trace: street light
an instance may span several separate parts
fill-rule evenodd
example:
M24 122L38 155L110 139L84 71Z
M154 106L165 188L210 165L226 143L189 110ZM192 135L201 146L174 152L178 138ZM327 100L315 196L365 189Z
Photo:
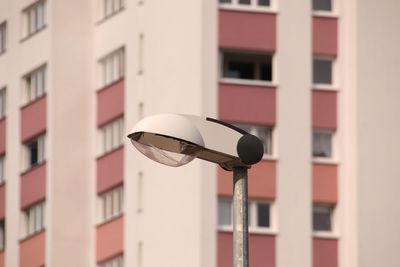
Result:
M252 165L260 161L263 155L263 144L258 138L235 126L215 119L190 115L174 114L160 114L147 117L136 124L128 135L133 145L143 154L153 160L166 165L177 167L188 163L195 158L206 160L217 164L227 171L233 171L233 259L234 267L245 267L249 266L248 247L248 215L247 170Z

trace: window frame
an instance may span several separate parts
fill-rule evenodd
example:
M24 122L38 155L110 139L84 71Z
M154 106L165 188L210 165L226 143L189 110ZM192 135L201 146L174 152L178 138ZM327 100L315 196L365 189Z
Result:
M7 89L6 87L2 87L1 89L0 87L0 120L6 117L7 99Z
M31 139L24 143L23 144L23 150L24 159L23 170L26 171L30 170L42 164L46 161L46 133L43 133ZM33 143L37 143L37 162L33 164L32 165L31 147L30 147Z
M7 21L4 21L0 23L0 55L6 53L7 47Z
M312 141L311 145L312 145L311 151L311 155L314 162L328 162L326 163L332 162L336 162L337 158L336 135L337 135L336 131L327 129L313 129L312 132ZM319 156L314 156L314 134L316 134L317 133L326 134L330 134L330 155L329 157Z
M23 213L22 218L23 218L22 229L22 238L27 238L36 234L42 231L46 228L46 205L45 201L41 201L24 209L22 212Z
M246 51L238 50L221 50L219 58L219 78L220 82L227 83L249 85L276 86L276 62L275 64L276 58L275 53L272 52L268 53L258 53ZM254 73L257 78L253 79L248 79L229 77L225 77L226 66L225 63L229 61L226 60L226 54L231 54L230 56L241 58L241 57L246 58L246 56L249 56L249 61L254 64L253 69L255 70ZM270 57L271 75L271 80L260 80L260 68L263 61L260 59L255 60L251 58L256 56L263 57Z
M6 242L6 230L5 219L2 219L0 222L0 251L4 251L5 250Z
M231 0L230 3L222 3L218 0L218 5L220 9L224 9L239 10L256 12L275 13L277 12L277 5L276 0L269 0L270 4L267 6L263 6L258 4L259 0L249 0L251 4L247 5L241 4L238 2L241 0Z
M120 184L98 195L98 202L99 206L98 213L98 220L100 224L104 223L119 217L124 213L124 206L125 198L124 185Z
M23 76L23 100L24 105L34 102L42 97L46 95L47 89L47 64L43 64L38 67Z
M264 152L263 159L275 159L277 158L276 139L276 127L273 125L261 125L242 123L233 123L235 126L239 128L244 130L250 134L254 135L260 139L263 143L264 147ZM264 140L260 136L258 133L258 129L265 129L270 133L266 135L270 137L267 140L267 144L264 144ZM265 148L266 146L269 147L269 151L266 151Z
M6 180L5 177L5 158L6 158L5 154L4 154L0 156L0 185L4 184Z
M313 16L330 17L337 17L337 1L335 0L330 0L331 2L331 9L329 10L320 10L314 9L314 1L316 0L312 0L311 5L311 11Z
M126 71L126 64L125 49L123 46L114 50L106 55L102 57L98 60L99 70L100 75L99 84L100 89L107 87L124 78Z
M312 210L312 232L314 236L325 237L330 237L335 238L337 235L337 224L336 219L337 215L337 205L333 203L313 203ZM330 222L329 220L330 226L330 230L315 230L314 224L314 220L315 210L318 209L329 209L330 211Z
M102 125L99 129L99 156L101 156L111 152L123 146L124 142L124 135L125 131L124 116L120 116Z
M337 69L336 71L337 65L337 59L336 57L322 56L313 56L312 61L312 81L313 87L314 89L331 90L336 90L337 86L338 86L337 81ZM314 61L316 60L325 61L329 61L331 64L331 72L330 77L331 75L331 82L329 83L323 83L315 82L314 79Z
M272 200L250 199L248 201L248 225L249 233L266 234L276 234L277 230L276 227L275 204ZM233 229L233 202L232 198L222 197L218 197L217 202L218 200L217 213L217 220L218 218L217 225L219 231L224 231L231 232ZM258 204L269 204L269 227L258 226L258 215L257 210ZM219 207L220 201L223 201L229 203L230 213L231 218L229 220L229 224L220 224L220 216L219 218L220 212Z
M33 3L24 9L22 10L23 18L23 40L24 40L34 35L47 27L47 0L38 0Z
M123 267L124 265L124 261L123 255L119 255L114 257L113 257L110 259L106 260L106 261L99 264L98 267Z
M122 12L126 7L126 1L124 0L97 0L98 4L98 16L99 22L102 22Z

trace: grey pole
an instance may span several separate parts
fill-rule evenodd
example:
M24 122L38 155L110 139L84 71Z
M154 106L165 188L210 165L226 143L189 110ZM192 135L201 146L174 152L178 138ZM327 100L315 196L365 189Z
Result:
M247 171L247 167L234 167L233 170L233 267L249 267L248 232L248 186L247 182L248 178Z

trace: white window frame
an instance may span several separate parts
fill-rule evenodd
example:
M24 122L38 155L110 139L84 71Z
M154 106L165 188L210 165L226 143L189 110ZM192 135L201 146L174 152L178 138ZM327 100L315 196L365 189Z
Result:
M336 138L337 140L337 135L336 131L332 130L324 129L313 129L312 134L312 141L311 145L312 145L311 151L312 157L314 162L329 163L336 163L337 161L337 143ZM322 157L314 156L314 133L330 134L331 136L331 156L329 157Z
M24 161L23 166L25 171L35 167L43 163L46 159L46 134L43 134L23 144L23 156L24 154L23 161ZM35 142L37 142L38 150L37 154L38 153L37 157L38 159L36 164L34 165L31 164L31 153L30 146Z
M333 57L321 56L314 56L313 58L312 67L314 63L314 60L318 60L329 61L331 62L331 83L314 83L314 77L312 78L313 86L314 89L328 90L332 90L336 91L338 86L337 77L337 58ZM313 70L314 72L314 66L313 68L312 72Z
M337 205L333 204L319 203L313 203L312 210L312 232L314 237L331 238L337 238L338 236L337 221ZM331 229L332 230L314 230L313 224L314 224L313 220L314 214L314 209L316 209L317 208L327 208L331 209L330 219Z
M264 6L258 5L258 0L250 0L250 4L248 5L241 4L240 5L239 0L233 0L229 3L220 3L219 0L218 0L220 9L227 9L240 10L247 11L260 12L275 13L277 10L277 5L276 0L270 0L270 5L268 6Z
M0 156L0 185L4 183L5 183L5 155L1 155L3 156Z
M262 200L248 199L248 219L249 233L272 234L276 234L277 232L276 212L275 203L271 201L267 200ZM269 227L262 227L257 225L258 219L257 207L259 203L264 203L269 205ZM233 203L232 198L218 197L218 208L220 201L228 202L230 206L230 216L231 216L229 224L221 225L217 222L219 232L220 231L227 231L229 232L233 230ZM220 216L217 216L218 221ZM219 211L217 208L217 213Z
M315 0L311 0L311 7L313 16L330 17L337 17L337 0L331 0L331 10L327 11L323 10L314 10L313 5L313 1Z
M125 9L125 0L98 0L99 12L99 17L100 21L103 21L119 13Z
M27 74L23 77L23 89L24 103L27 104L32 102L38 99L46 94L47 83L46 79L47 75L47 69L46 64L44 64Z
M6 246L5 241L6 234L5 227L5 222L4 218L1 222L0 220L0 251L3 251L5 248L5 244Z
M109 190L99 195L98 200L99 198L99 223L103 223L113 219L120 216L124 211L124 188L122 184Z
M123 259L123 255L119 255L119 256L114 257L98 265L98 267L122 267L124 266Z
M259 134L258 130L261 129L265 129L270 132L269 133L269 138L267 138L267 142L266 146L269 147L269 151L264 151L263 159L274 159L277 157L275 136L276 136L275 132L275 128L274 126L266 125L257 125L241 123L235 123L234 125L237 127L242 129L248 132L248 133L258 137L262 141L263 141Z
M24 210L23 209L22 221L23 219L22 228L22 238L25 238L33 235L45 229L46 223L46 206L44 201L39 203L38 203Z
M112 84L117 81L121 79L125 76L125 51L124 47L121 47L108 54L100 59L99 62L101 76L100 83L100 88L103 88Z
M100 137L99 152L99 156L103 155L116 149L122 146L124 142L124 117L118 117L118 118L111 121L104 125L99 129Z
M6 116L6 96L7 96L6 92L6 87L4 87L0 89L0 120Z
M251 53L244 51L240 51L222 50L219 54L219 78L220 82L227 83L243 85L248 85L271 86L276 86L277 71L276 67L276 57L274 53ZM245 57L247 55L252 56L256 55L265 56L270 56L271 58L272 76L270 81L255 79L244 79L238 78L224 77L224 73L225 71L224 67L225 55L227 53L237 54L240 58L241 56ZM261 64L261 61L256 61L257 66ZM255 75L259 76L259 72ZM255 68L258 69L260 68Z
M23 10L23 18L24 22L23 37L27 38L40 31L46 27L47 23L46 20L47 20L46 16L47 8L46 0L39 0L34 3L28 7Z
M0 55L6 52L7 46L7 23L6 21L2 21L4 22L0 23Z

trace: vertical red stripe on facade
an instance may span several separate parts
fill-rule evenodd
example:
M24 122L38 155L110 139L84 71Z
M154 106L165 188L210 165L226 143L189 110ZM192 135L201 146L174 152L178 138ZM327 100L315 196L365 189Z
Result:
M23 240L20 243L20 267L34 267L45 266L45 232L41 232L33 236Z
M265 199L275 199L276 193L276 161L263 161L254 166L249 170L248 193L250 198ZM232 196L233 181L232 180L232 172L225 171L221 168L218 168L218 176L217 180L218 184L218 196Z
M3 250L4 251L0 251L0 267L5 267L5 251Z
M313 238L313 267L338 267L338 240L334 239Z
M269 13L258 13L241 11L223 10L219 10L219 47L227 49L254 50L259 51L275 51L276 47L276 15Z
M337 92L333 91L319 90L313 90L312 95L312 120L313 128L335 130L337 127Z
M123 250L123 242L124 230L123 232L124 227L123 216L105 223L97 227L96 237L96 258L98 263L104 261L117 255L122 254Z
M124 81L123 79L97 92L97 125L100 126L122 115L124 111Z
M253 234L249 234L249 249L250 253L249 262L249 266L256 267L275 267L276 263L275 254L275 236L267 235ZM217 248L218 254L217 263L217 267L232 267L233 265L232 260L233 256L232 247L232 233L226 232L219 232L217 239Z
M224 83L220 83L219 88L219 102L218 106L219 110L219 119L239 123L259 124L266 125L274 125L276 121L276 89L272 87L248 85L241 85Z
M122 146L121 148L115 150L97 159L97 193L99 194L123 182L124 159L123 155L124 149Z
M0 120L0 155L4 154L6 150L6 119L4 118Z
M335 57L338 52L338 19L330 17L313 17L313 53L314 55Z
M21 209L26 208L40 201L45 199L46 193L46 164L42 164L33 168L21 175L21 182L20 203Z
M333 204L337 203L338 193L338 188L337 165L329 164L317 164L313 163L313 201L316 203L329 203Z
M21 141L24 142L42 133L46 130L46 95L25 106L21 108Z

